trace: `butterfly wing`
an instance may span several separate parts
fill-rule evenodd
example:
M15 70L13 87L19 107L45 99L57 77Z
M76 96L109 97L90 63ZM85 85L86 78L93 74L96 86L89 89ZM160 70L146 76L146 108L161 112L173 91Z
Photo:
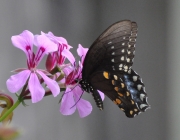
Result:
M87 54L86 55L84 62L84 66L82 72L82 78L87 79L93 72L98 71L101 69L105 69L111 71L111 70L116 71L125 71L127 72L129 70L133 63L134 53L135 49L135 45L137 33L137 24L128 20L124 20L116 23L112 25L101 34L97 39L91 46Z
M112 73L105 71L99 71L95 73L92 75L90 80L93 87L101 91L111 99L126 115L126 116L131 118L136 116L137 115L141 112L144 112L149 106L147 102L147 95L145 91L143 82L142 82L141 78L135 71L131 69L128 73L124 74L124 75L111 72Z

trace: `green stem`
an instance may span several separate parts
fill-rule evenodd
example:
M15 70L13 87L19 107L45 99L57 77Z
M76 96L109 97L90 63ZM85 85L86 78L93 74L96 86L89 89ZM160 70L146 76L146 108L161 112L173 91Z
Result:
M13 110L23 101L19 99L18 99L14 105L8 110L3 114L4 115L0 117L0 122L2 122L9 114L13 112Z

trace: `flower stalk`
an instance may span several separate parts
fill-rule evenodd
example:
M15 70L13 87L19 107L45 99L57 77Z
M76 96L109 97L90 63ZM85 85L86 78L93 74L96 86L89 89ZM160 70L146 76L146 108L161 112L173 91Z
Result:
M14 109L16 109L18 106L22 101L19 97L18 99L13 106L10 106L12 107L8 109L0 118L0 122L1 122L8 117L8 115L12 113Z

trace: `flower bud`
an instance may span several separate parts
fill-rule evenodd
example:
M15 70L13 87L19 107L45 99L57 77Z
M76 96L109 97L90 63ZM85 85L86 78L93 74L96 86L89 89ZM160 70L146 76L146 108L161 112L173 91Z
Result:
M52 54L54 53L50 54L48 54L46 61L46 68L49 73L54 67L55 65L55 58L53 57L56 57Z
M0 94L0 99L1 103L0 101L0 107L4 108L1 113L0 116L3 116L6 112L7 110L11 108L12 105L13 107L13 99L9 96L5 94L1 93ZM10 123L12 119L13 115L13 112L9 114L2 122L4 124Z

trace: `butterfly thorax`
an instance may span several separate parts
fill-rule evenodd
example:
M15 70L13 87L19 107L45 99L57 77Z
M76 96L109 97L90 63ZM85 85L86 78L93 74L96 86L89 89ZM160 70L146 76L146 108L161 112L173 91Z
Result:
M89 92L87 93L93 92L93 88L90 83L86 82L88 81L83 79L81 80L80 80L79 84L80 84L82 89L87 92Z

